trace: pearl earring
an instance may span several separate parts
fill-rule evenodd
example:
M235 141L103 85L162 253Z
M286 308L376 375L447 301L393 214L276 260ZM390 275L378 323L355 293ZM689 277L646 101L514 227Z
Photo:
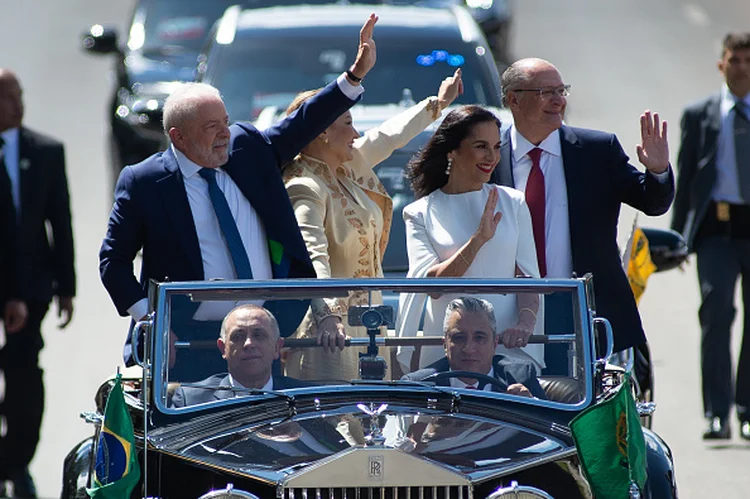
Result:
M451 169L453 160L449 157L447 160L447 166L445 172L446 176L449 176L450 174Z

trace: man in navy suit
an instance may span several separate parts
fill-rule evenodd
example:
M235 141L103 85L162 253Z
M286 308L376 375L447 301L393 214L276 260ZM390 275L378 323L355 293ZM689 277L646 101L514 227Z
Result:
M164 128L171 141L169 149L123 170L117 183L114 204L100 254L100 272L102 280L120 314L138 320L147 315L146 292L149 280L164 281L251 278L257 279L316 277L280 174L280 168L357 101L363 90L359 84L376 62L376 49L372 34L377 18L373 13L360 31L358 55L349 70L277 125L261 132L248 123L229 124L227 113L218 91L206 84L185 84L166 100L164 110ZM329 332L330 344L343 346L343 329L339 328L335 317L328 317L318 325L318 333ZM141 248L143 253L140 283L133 274L133 260ZM281 319L298 323L305 311L300 307L299 313L276 313ZM125 358L130 358L130 347L126 343ZM288 328L282 326L282 333L289 334Z
M725 81L720 92L688 107L682 117L682 141L678 159L677 191L671 227L684 235L690 251L696 253L697 269L702 298L699 316L702 333L701 350L702 391L704 411L708 423L703 439L727 439L731 437L728 419L733 401L740 421L740 436L750 441L750 32L726 34L718 67ZM733 393L731 349L731 328L736 315L734 295L737 281L742 276L744 320L743 340L736 373L736 386Z
M446 308L443 343L446 356L423 369L405 375L402 379L407 380L422 381L433 375L453 371L462 371L487 375L497 380L496 384L489 383L469 377L452 377L438 378L436 384L440 386L451 386L455 388L479 389L505 392L516 395L546 399L546 395L536 376L536 368L532 363L519 361L494 353L499 341L494 308L491 303L483 299L472 297L463 297L452 300Z
M505 71L502 78L503 99L513 114L514 123L501 134L501 162L493 174L493 182L525 191L532 217L538 259L543 277L567 278L593 273L597 314L608 319L613 326L615 352L645 344L646 339L634 298L622 266L616 239L621 202L650 215L661 215L668 210L674 195L674 178L669 162L666 125L648 111L640 119L642 142L637 147L638 158L647 171L642 172L628 162L628 158L614 134L566 126L563 122L569 88L554 65L542 59L524 59L516 62ZM552 315L547 304L547 316Z
M280 351L284 340L280 336L279 326L274 316L265 308L250 304L235 307L223 320L217 346L226 362L228 373L217 374L197 383L177 388L172 397L171 406L181 407L242 396L242 390L261 390L265 391L289 389L308 385L300 380L272 374L272 364L280 355Z

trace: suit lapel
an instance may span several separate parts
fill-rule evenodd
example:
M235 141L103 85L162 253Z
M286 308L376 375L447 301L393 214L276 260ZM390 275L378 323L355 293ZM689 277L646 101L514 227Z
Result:
M164 206L164 211L180 241L180 245L186 254L198 281L204 279L204 273L199 243L190 205L186 193L183 178L176 159L171 149L169 147L161 156L164 166L166 175L157 181L157 188Z
M229 375L225 376L219 384L219 389L214 391L214 398L217 400L222 400L232 398L234 397L234 392L232 391L232 387Z
M705 155L700 159L704 166L714 162L717 149L719 132L720 134L721 122L720 96L716 95L711 97L707 106L704 120L705 132Z
M22 127L19 134L19 152L18 161L20 188L20 207L21 217L30 211L33 198L33 186L38 185L36 177L38 170L38 166L34 162L39 160L35 156L34 151L27 135L26 129Z
M501 185L511 187L515 187L512 169L513 162L512 151L512 147L510 135L510 127L501 130L500 162L492 176L492 182Z
M571 128L564 126L560 128L561 149L564 175L568 200L568 213L573 265L575 270L576 242L580 240L581 234L578 233L577 221L586 219L585 206L580 203L586 198L580 191L586 189L586 177L581 166L583 162L581 157L582 148L577 136Z

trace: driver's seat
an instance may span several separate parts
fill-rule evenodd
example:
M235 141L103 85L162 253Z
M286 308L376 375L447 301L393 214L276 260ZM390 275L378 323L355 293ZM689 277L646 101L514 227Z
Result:
M580 385L577 379L565 376L539 376L538 380L541 386L544 390L549 400L570 404L574 404L579 402L583 399Z

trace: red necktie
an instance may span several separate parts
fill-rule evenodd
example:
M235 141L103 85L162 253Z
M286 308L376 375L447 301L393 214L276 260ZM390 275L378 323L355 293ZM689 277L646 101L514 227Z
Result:
M545 239L545 184L544 175L540 167L540 158L543 151L539 148L535 148L527 153L532 162L532 166L525 189L525 195L527 204L531 213L533 232L536 248L539 269L541 277L545 277L547 272L546 266Z

